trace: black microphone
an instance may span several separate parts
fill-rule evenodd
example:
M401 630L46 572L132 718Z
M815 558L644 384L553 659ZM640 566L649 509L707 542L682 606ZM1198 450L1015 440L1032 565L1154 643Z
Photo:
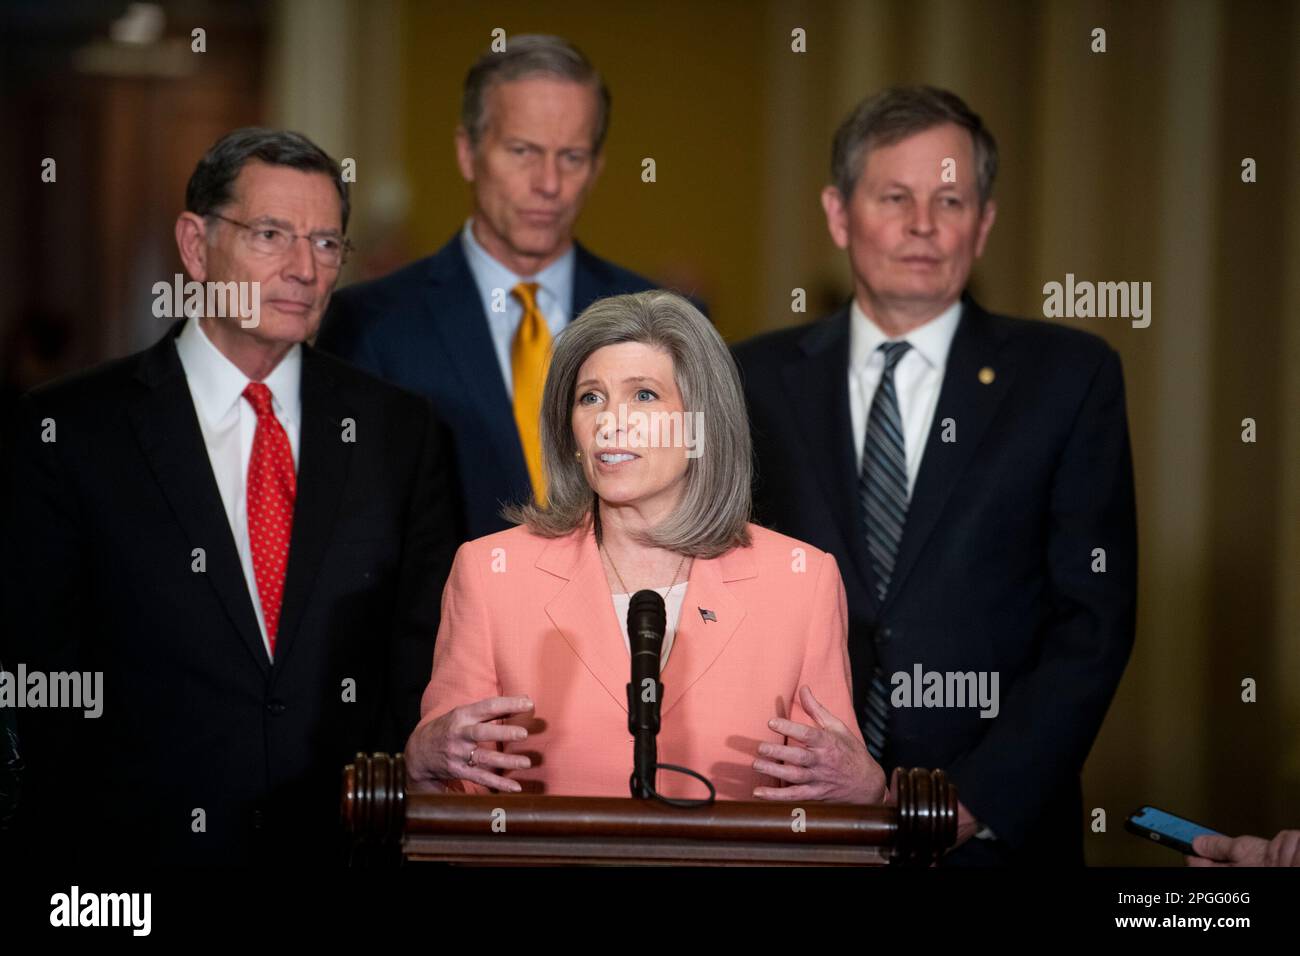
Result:
M654 590L641 590L632 595L629 602L627 626L631 652L631 682L627 685L628 705L628 728L634 739L634 767L630 783L632 796L639 798L653 797L657 759L657 737L660 727L660 708L664 686L659 680L661 651L666 628L666 609L663 597Z

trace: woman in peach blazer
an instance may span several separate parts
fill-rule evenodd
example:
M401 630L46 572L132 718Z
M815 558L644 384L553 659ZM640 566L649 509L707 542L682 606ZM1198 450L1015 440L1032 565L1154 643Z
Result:
M445 589L431 679L422 698L422 718L406 746L409 786L418 789L627 796L634 758L626 704L630 666L625 617L628 595L647 587L664 594L669 624L661 660L662 699L658 759L708 776L721 798L878 802L884 795L884 774L867 752L853 715L844 589L833 555L749 522L751 465L748 425L736 367L718 333L689 302L668 292L650 292L599 300L558 336L542 399L541 441L548 502L511 510L521 525L461 546ZM655 789L668 797L702 797L706 788L686 776L660 770Z

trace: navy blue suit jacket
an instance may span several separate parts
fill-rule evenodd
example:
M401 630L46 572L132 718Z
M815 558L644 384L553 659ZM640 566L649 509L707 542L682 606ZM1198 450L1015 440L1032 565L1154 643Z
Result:
M526 501L533 493L508 394L500 369L480 296L457 233L440 251L382 278L350 286L335 292L316 345L430 400L438 417L452 429L466 515L465 524L470 539L510 527L499 515L504 503ZM598 298L655 288L647 279L597 257L577 243L571 314L574 318Z
M756 441L756 516L771 527L835 554L845 581L850 615L850 649L859 722L864 723L866 690L877 659L889 677L898 672L999 672L1000 709L996 718L980 718L978 708L892 708L889 768L894 765L944 768L957 784L961 801L1000 838L970 841L948 858L954 862L1082 862L1081 769L1117 686L1134 640L1136 593L1136 526L1131 461L1120 360L1100 338L1061 326L989 314L967 297L951 348L938 403L911 500L893 577L883 604L876 601L859 497L847 386L850 312L847 307L811 325L769 333L736 346ZM1105 573L1093 572L1096 548L1105 549ZM955 428L955 442L942 440L947 419ZM980 381L985 368L994 371L991 383Z

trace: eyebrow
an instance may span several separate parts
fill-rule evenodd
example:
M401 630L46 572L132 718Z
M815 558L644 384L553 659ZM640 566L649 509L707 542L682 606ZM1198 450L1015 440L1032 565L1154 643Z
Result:
M266 215L249 219L250 224L254 224L274 226L288 231L292 231L292 225L285 220L271 216Z
M624 379L621 384L644 383L649 383L661 388L663 387L656 378L646 376L633 376ZM590 386L599 386L603 383L595 379L586 379L576 384L575 388L582 388Z
M287 232L294 232L293 225L284 220L271 216L263 216L254 218L249 221L249 225L262 225L273 226ZM342 236L341 230L331 227L313 230L306 235L317 236Z
M895 180L891 180L882 185L880 188L885 189L899 189L910 194L915 191L910 186ZM946 190L961 193L960 183L944 182L932 191L936 193L941 192Z
M502 138L508 146L522 146L545 153L547 149L542 145L518 136L506 136ZM579 145L575 144L558 146L555 151L563 153L591 153L593 148L589 145Z

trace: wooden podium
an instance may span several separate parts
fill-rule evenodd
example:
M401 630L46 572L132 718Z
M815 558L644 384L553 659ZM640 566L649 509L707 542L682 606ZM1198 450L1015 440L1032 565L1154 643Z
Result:
M957 792L941 770L895 770L897 805L864 807L846 804L718 801L704 808L680 809L651 800L563 796L406 794L403 756L359 753L343 774L341 818L353 842L354 859L394 857L410 860L483 865L831 865L930 864L956 841Z

